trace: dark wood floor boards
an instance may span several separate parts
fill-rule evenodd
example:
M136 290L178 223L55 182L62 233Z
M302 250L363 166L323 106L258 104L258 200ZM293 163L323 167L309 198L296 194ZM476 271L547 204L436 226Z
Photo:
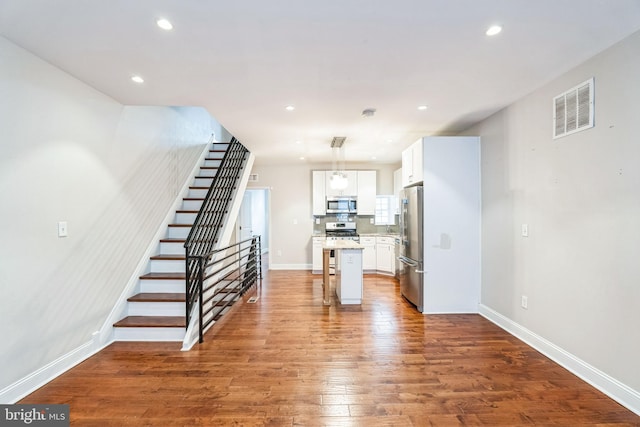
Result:
M552 426L640 426L640 418L520 341L478 315L451 315L423 316L400 297L397 283L389 277L365 275L364 303L360 306L323 305L320 277L301 271L268 271L263 282L244 297L259 296L256 304L242 303L207 333L205 342L189 352L180 352L178 343L115 343L24 399L25 403L70 403L72 425L85 426L429 426L483 425L492 426L547 425Z

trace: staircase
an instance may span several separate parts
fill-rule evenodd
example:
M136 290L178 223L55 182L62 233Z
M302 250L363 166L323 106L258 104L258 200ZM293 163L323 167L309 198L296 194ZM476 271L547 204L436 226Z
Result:
M150 257L146 271L150 271L139 277L136 294L127 299L126 316L114 324L114 341L181 341L185 338L186 319L185 315L186 307L185 285L186 281L184 244L207 193L217 173L229 143L213 143L198 173L189 189L187 196L183 198L181 208L175 212L174 222L168 225L166 236L160 240L158 254Z

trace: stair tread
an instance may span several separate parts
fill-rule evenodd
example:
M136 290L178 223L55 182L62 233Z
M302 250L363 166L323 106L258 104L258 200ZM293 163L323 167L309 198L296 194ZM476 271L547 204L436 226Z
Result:
M216 170L220 168L217 166L201 166L200 169L211 170Z
M202 201L205 199L203 198L186 197L184 198L183 199L183 200L188 201Z
M185 328L186 326L185 316L127 316L114 324L114 327L164 327Z
M150 257L151 260L180 260L184 261L185 259L185 255L177 254L159 254Z
M168 227L186 227L190 228L194 225L193 224L189 224L175 223L171 223L173 224L168 224Z
M186 238L163 238L159 240L161 241L159 242L168 243L184 243L186 240Z
M140 293L128 298L128 301L137 302L186 302L186 293Z
M196 210L177 210L176 213L185 214L196 214L200 211Z
M151 280L171 280L180 279L182 280L186 279L186 274L183 272L152 272L141 276L140 275L140 279Z

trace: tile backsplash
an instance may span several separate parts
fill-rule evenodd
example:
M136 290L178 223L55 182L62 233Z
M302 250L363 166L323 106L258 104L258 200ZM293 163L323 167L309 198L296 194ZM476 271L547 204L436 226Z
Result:
M356 222L356 229L359 234L396 234L399 232L398 221L398 215L396 215L396 225L379 225L371 224L371 220L375 216L359 216L337 215L329 215L321 217L314 217L313 234L324 234L325 230L325 224L328 222ZM315 222L318 220L319 224Z

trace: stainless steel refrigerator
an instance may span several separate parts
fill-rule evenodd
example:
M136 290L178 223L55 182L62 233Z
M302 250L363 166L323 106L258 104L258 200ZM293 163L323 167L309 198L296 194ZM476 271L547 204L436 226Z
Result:
M409 301L414 304L419 312L423 312L424 283L423 278L423 186L418 186L404 188L400 194L400 225L399 278L402 295Z

